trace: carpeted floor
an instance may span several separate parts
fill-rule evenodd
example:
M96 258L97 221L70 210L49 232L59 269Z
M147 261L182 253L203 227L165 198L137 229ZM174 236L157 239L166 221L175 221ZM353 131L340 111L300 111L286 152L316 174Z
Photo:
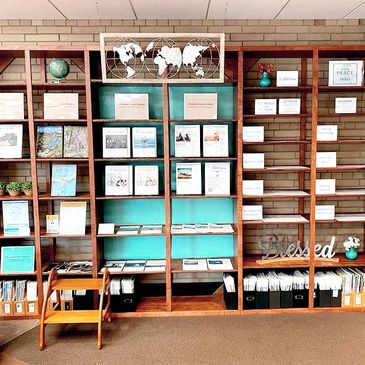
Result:
M32 365L51 364L112 364L145 365L154 364L162 365L166 364L183 365L197 364L242 365L246 364L255 365L299 365L335 365L339 364L364 365L365 353L365 315L362 313L348 314L265 315L241 317L188 317L131 319L115 320L111 324L105 323L104 344L103 350L98 351L96 347L96 326L86 325L49 326L46 331L47 347L42 353L38 349L39 330L37 327L0 348L1 352Z

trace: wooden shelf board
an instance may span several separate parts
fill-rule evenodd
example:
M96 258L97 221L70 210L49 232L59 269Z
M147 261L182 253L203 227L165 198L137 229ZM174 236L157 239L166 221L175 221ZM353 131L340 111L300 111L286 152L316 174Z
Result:
M237 122L237 119L170 119L169 122L172 123L214 123L226 123Z
M36 161L39 162L51 162L49 163L58 162L64 162L62 163L69 162L71 163L76 162L83 162L87 163L89 161L88 158L37 158Z
M318 91L321 92L364 92L365 90L365 86L327 86L322 85L318 86Z
M97 234L97 237L100 238L115 238L134 237L146 237L161 236L165 236L165 233L152 233L150 234L122 234L124 235L116 234Z
M80 279L72 279L68 278L66 279L57 279L52 286L51 290L71 290L75 289L84 290L98 290L102 288L103 279L99 278L85 279L86 278Z
M349 260L345 258L344 253L338 253L335 257L335 258L339 258L341 260L338 262L327 262L321 261L315 262L315 267L319 268L332 267L365 267L365 254L361 253L359 254L357 259L355 260Z
M310 168L306 166L266 166L268 167L260 168L243 168L243 173L248 172L289 172L293 171L293 172L297 171L310 172Z
M34 119L34 123L40 124L39 123L45 124L50 123L57 123L61 124L68 123L66 124L81 123L87 123L87 119Z
M332 118L339 117L337 118L346 117L350 117L365 116L365 112L358 112L356 113L320 113L318 114L318 118Z
M99 200L117 200L136 199L163 199L166 197L163 195L132 195L134 196L129 195L127 196L98 196L94 199Z
M164 161L164 158L162 157L140 157L136 158L95 158L94 161L97 162L114 162L112 161L119 162L127 162L146 161Z
M32 320L39 319L40 317L40 315L38 314L27 314L23 315L0 315L0 320Z
M219 198L236 198L237 196L236 194L226 195L186 195L177 195L174 193L172 193L171 196L172 199L198 199L202 198L203 199L208 198L206 199Z
M0 163L29 163L31 161L30 158L18 158L8 159L4 159L0 158Z
M309 220L303 216L299 215L266 215L268 216L264 216L263 220L242 221L244 225L256 225L275 224L309 224Z
M244 255L243 258L243 268L246 269L264 269L262 270L269 268L308 268L309 266L309 260L304 260L292 262L291 263L286 261L278 262L271 262L263 264L259 264L255 261L262 259L262 255Z
M271 86L267 87L253 86L244 86L243 89L244 93L246 91L258 93L263 93L284 92L299 92L306 91L311 92L312 90L312 86L307 85L309 86Z
M86 231L85 235L79 235L69 234L71 235L47 233L45 228L41 228L40 235L41 238L81 238L90 238L91 236L91 229L90 227L86 227Z
M167 306L166 305L166 297L142 297L138 304L135 312L113 312L112 315L113 318L137 317L153 317L166 314L171 313L166 311Z
M38 274L35 272L24 272L8 273L4 273L0 272L0 277L8 277L19 276L24 277L31 276L35 276Z
M317 200L319 198L338 197L348 197L365 196L365 189L338 189L340 190L336 190L335 194L317 194L316 196Z
M334 220L316 220L316 224L320 224L337 223L365 223L365 214L357 213L353 213L355 214L336 214Z
M236 161L237 159L237 157L170 157L170 160L173 161Z
M188 312L193 311L226 311L225 303L222 295L213 295L211 296L172 296L172 311L184 311Z
M233 267L233 269L211 270L183 270L183 259L172 259L172 273L206 273L233 272L237 272L238 270L236 266L235 268L235 258L231 257L229 257Z
M32 200L33 198L33 196L30 196L22 195L14 197L9 195L3 195L5 196L0 196L0 201L11 201L28 200Z
M89 200L90 198L90 197L89 193L79 193L75 196L51 196L50 194L46 193L40 193L39 196L39 200L71 200L69 201L78 200Z
M58 275L61 277L80 277L78 276L85 277L90 277L92 276L92 272L77 272L71 271L73 272L58 272ZM49 265L44 265L44 266L42 269L42 276L49 276L49 273L51 272L43 272L43 270Z
M357 140L346 140L328 141L319 141L316 143L321 144L335 144L333 145L340 144L365 144L365 140L355 139Z
M8 124L19 123L27 123L30 121L27 119L12 120L0 119L0 123Z
M26 236L20 235L22 236L9 235L5 236L2 230L0 233L0 240L6 240L11 239L9 240L20 239L34 239L35 235L34 236L34 231L32 231L31 230L30 235Z
M237 235L237 232L235 231L233 232L210 232L202 233L204 232L196 233L198 232L192 233L171 233L172 236L208 236L225 235Z
M47 82L39 82L37 81L32 84L33 89L56 89L54 90L61 89L84 89L86 85L84 81L68 81L59 83Z
M308 192L299 190L267 190L266 192L265 190L263 195L243 195L242 198L245 199L261 199L280 198L306 198L311 196Z
M288 145L307 144L311 144L311 141L307 140L265 140L267 141L259 142L243 142L243 146L260 145Z
M132 123L130 124L139 123L161 123L164 121L161 119L157 119L139 120L133 120L127 119L129 120L119 119L93 119L93 122L96 123Z
M251 114L247 114L243 115L243 118L246 119L270 119L283 118L287 119L298 118L303 118L308 116L310 115L305 113L303 114L271 114L263 115ZM285 123L289 122L285 120Z
M26 81L0 81L0 87L1 89L6 88L25 89L26 87Z
M317 172L334 171L356 171L365 170L365 165L338 165L335 167L317 167Z

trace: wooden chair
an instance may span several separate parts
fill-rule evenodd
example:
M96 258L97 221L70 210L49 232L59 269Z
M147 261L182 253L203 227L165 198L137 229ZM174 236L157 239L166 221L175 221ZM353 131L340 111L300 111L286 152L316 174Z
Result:
M47 324L55 324L60 323L64 324L79 323L98 323L98 337L97 344L99 350L102 346L102 324L106 318L109 323L111 320L110 293L110 278L109 273L106 269L102 278L84 278L76 279L64 278L60 279L57 270L53 268L49 275L47 289L43 303L40 326L40 350L42 351L45 347L45 328ZM61 311L61 301L60 290L96 290L100 291L99 310L79 310ZM53 291L56 291L56 305L50 310L49 300ZM107 303L104 310L103 307L106 291L107 293Z

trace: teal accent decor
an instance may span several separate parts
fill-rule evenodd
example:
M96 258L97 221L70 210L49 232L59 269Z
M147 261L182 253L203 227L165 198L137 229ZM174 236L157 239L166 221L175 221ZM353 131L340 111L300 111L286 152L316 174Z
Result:
M70 69L69 65L68 64L65 60L57 58L53 58L50 62L48 66L48 69L51 75L53 76L59 81L62 79L67 77L69 73Z
M269 73L267 72L262 72L259 82L259 86L262 87L267 87L271 86L271 82Z
M352 247L347 251L345 253L345 257L349 260L356 260L358 255L357 250L353 247Z
M6 246L1 248L1 272L6 274L17 273L34 273L35 255L35 246Z

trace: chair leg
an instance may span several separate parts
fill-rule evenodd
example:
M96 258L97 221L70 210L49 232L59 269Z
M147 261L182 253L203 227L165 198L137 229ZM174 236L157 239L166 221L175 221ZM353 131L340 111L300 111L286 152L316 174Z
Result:
M46 346L45 339L45 326L46 325L42 324L40 326L40 351L42 351L45 347Z

